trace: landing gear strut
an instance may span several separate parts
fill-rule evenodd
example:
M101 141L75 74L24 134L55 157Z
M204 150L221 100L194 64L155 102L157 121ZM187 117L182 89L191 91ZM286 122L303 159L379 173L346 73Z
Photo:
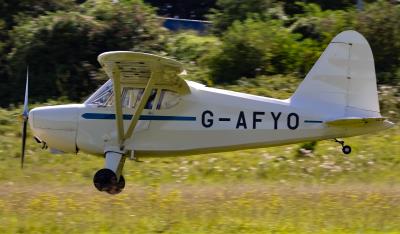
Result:
M122 174L122 170L125 161L125 157L122 152L109 151L105 153L106 164L105 162L105 168L101 169L97 171L93 179L94 186L101 192L106 192L110 194L118 194L124 189L125 185L125 180Z
M339 140L335 138L334 141L338 143L342 146L342 152L347 155L348 154L350 154L352 150L353 149L349 146L344 144L344 141L340 140Z

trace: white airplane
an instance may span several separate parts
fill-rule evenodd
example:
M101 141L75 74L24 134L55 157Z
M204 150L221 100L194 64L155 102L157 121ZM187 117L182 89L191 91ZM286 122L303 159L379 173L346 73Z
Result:
M342 145L343 154L351 153L351 148L336 138L365 134L391 128L393 124L381 116L379 106L373 56L369 44L362 35L354 31L344 31L334 38L290 99L281 100L212 88L193 82L184 80L185 71L181 63L167 58L149 54L124 51L107 52L99 55L98 60L110 79L82 104L61 105L35 108L28 113L28 77L25 98L23 140L21 166L23 166L27 119L37 141L58 151L76 153L80 151L105 157L105 166L94 175L94 184L97 189L112 194L120 193L126 184L122 172L126 157L165 156L187 155L283 145L307 141L334 139Z

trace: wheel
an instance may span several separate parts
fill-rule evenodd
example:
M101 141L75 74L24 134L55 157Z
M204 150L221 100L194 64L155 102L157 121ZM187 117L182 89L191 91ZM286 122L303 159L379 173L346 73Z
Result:
M118 183L114 184L110 187L105 190L108 194L112 194L113 195L118 194L122 191L125 186L125 180L123 176L121 175L119 180Z
M124 190L125 184L125 180L123 175L120 175L120 178L118 182L118 188L122 190L123 188Z
M346 145L344 145L342 149L342 152L345 154L350 154L352 150L350 146Z
M97 171L93 179L94 186L100 191L106 191L108 187L109 187L116 183L116 175L112 170L108 169L102 169L98 171Z
M125 180L123 176L121 174L119 181L117 181L117 177L115 173L112 170L104 168L96 172L96 173L93 179L94 186L100 191L109 193L110 194L117 194L121 192L125 186Z

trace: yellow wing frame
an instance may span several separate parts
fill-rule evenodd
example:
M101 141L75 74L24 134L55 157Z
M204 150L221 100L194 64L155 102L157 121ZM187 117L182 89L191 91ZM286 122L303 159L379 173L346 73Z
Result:
M151 90L159 88L166 89L176 92L181 95L185 95L190 93L190 89L185 80L180 76L186 73L182 64L172 59L167 58L151 54L127 51L114 51L100 54L97 59L106 73L113 81L114 99L118 139L121 148L126 140L131 137L141 114L151 94ZM144 88L144 92L132 118L127 132L124 132L123 113L121 99L122 87L126 86L140 88Z

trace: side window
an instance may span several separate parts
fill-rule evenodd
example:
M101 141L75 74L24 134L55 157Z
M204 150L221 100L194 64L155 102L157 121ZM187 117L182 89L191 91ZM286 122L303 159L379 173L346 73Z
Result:
M138 105L144 91L144 89L142 88L124 88L122 94L122 99L121 97L122 102L122 106L125 107L130 108L134 108Z
M142 98L144 92L144 88L123 88L121 100L122 104L123 107L132 108L136 108L139 104ZM157 90L153 89L146 104L145 105L144 109L152 109L154 100L156 98Z
M160 96L159 101L157 105L157 109L169 109L175 106L179 103L180 99L180 95L174 92L167 90L162 90Z
M135 108L138 104L144 91L144 89L142 88L136 88L126 87L122 89L121 101L122 107L129 108ZM114 104L114 98L106 105L110 106Z
M170 91L163 90L157 89L153 89L146 104L145 105L144 109L166 109L170 108L178 103L179 99L179 95ZM109 80L84 103L94 104L100 107L114 106L114 95L112 87L113 87L111 80ZM128 108L136 108L139 104L142 98L144 92L144 88L123 87L121 97L121 103L123 107Z

